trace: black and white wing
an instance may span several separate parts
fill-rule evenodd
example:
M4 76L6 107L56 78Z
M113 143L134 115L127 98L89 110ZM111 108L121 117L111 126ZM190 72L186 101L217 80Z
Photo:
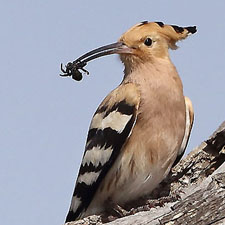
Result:
M98 108L92 119L88 134L85 150L75 187L69 211L65 222L73 221L81 218L83 214L90 204L100 184L120 153L120 150L131 133L136 121L140 98L139 92L134 84L129 83L118 87L114 90L106 97Z

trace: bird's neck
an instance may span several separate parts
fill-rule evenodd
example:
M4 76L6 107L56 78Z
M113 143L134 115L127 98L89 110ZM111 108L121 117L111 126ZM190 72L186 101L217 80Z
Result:
M167 82L171 83L171 88L174 84L175 85L180 88L179 89L183 90L183 88L181 80L177 72L175 67L169 58L164 59L158 58L157 58L150 61L142 62L133 61L133 64L132 62L128 62L124 63L125 66L124 75L123 83L127 83L131 82L140 85L148 83L151 83L152 85L156 85L161 83L161 82L158 81L163 80L166 81L161 84Z

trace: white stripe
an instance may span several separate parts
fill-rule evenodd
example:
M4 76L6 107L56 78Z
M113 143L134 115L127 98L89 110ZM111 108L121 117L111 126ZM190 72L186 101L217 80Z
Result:
M101 165L104 165L109 159L112 153L113 149L110 147L106 149L104 149L104 145L101 149L98 145L97 147L93 147L91 150L87 150L82 161L82 165L84 166L85 164L89 165L90 163L91 162L96 168L101 162Z
M96 181L99 176L99 175L101 171L97 171L99 172L87 172L82 175L79 175L77 182L80 183L84 182L86 185L89 185Z
M75 213L78 208L79 207L81 203L81 199L75 196L73 196L72 199L70 209L70 211L73 211Z
M114 111L110 113L104 119L104 113L98 113L93 117L90 129L95 128L102 129L102 130L108 127L109 127L114 130L115 130L119 133L122 133L129 120L131 119L132 115L126 115L121 113L117 111Z

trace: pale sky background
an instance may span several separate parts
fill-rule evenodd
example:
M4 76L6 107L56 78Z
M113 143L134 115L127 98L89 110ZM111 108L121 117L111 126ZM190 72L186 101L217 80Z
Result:
M66 63L73 60L82 54L97 47L114 42L118 39L120 35L133 25L144 20L156 21L183 26L196 25L199 30L196 34L179 43L180 49L171 52L172 59L183 81L185 94L191 98L195 109L195 122L187 152L197 146L215 130L225 118L225 1L194 0L184 1L176 0L166 1L160 0L156 1L144 0L133 1L79 0L52 1L48 0L22 0L6 1L1 0L0 15L0 25L1 29L0 40L0 136L0 224L5 225L59 225L63 223L69 207L76 177L83 152L90 120L98 105L107 94L119 84L123 76L123 68L117 56L109 56L93 61L86 67L90 72L90 77L85 76L81 83L68 78L59 77L61 62Z

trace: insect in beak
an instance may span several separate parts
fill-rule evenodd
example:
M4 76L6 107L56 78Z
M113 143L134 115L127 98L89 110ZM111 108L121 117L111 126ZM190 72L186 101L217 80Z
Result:
M87 64L90 61L100 57L112 54L128 54L132 53L132 49L126 46L124 43L120 42L115 42L117 43L110 44L93 50L83 55L74 61L72 62L67 63L67 65L66 65L64 70L63 65L62 63L61 66L61 71L64 73L59 75L65 77L70 76L75 80L78 81L82 80L83 76L81 71L85 72L88 76L89 74L89 72L85 69L84 68Z

